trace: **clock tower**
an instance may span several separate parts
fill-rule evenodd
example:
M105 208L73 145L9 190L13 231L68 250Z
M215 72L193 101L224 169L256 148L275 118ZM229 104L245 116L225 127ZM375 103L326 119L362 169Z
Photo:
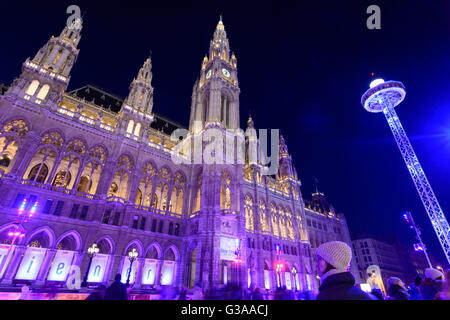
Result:
M215 123L225 128L234 129L239 129L239 88L237 76L237 61L235 56L230 51L229 43L222 19L218 23L212 39L210 43L209 54L204 57L201 68L200 77L195 83L193 91L190 122L189 129L191 134L195 134L199 132L203 129L210 123Z

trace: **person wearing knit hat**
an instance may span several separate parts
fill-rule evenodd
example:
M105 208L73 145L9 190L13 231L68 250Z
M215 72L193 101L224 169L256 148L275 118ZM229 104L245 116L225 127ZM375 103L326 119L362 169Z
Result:
M425 269L425 277L430 279L433 280L442 280L443 278L443 273L437 269L432 268L429 268Z
M420 287L420 292L424 300L434 300L439 293L442 289L442 285L441 281L443 280L443 273L437 269L431 268L426 268L424 274L425 272L425 279L422 283Z
M374 300L375 298L363 291L355 285L355 280L353 276L348 270L352 256L351 248L344 242L338 241L332 241L321 244L316 250L317 264L317 270L321 280L321 284L319 288L319 293L316 298L316 300Z

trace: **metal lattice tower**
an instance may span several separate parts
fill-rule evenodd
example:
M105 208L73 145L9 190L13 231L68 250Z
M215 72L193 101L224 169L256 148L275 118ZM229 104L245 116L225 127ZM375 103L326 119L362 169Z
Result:
M408 138L394 109L399 104L402 102L406 94L405 87L401 82L391 81L384 82L381 78L372 82L369 90L364 93L361 99L361 103L368 112L383 112L385 116L399 148L414 183L430 220L442 247L446 256L448 262L450 263L450 227L420 164L418 159Z

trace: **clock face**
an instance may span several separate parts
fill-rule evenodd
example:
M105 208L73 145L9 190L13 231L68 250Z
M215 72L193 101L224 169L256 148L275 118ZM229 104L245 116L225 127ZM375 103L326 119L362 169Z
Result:
M207 79L211 77L212 70L209 70L206 75L206 77Z
M223 75L228 78L230 77L230 74L228 70L224 68L222 70Z

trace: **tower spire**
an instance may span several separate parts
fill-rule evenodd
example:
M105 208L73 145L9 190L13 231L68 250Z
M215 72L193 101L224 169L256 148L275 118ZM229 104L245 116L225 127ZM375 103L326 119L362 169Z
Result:
M67 88L70 78L70 72L78 56L79 52L77 46L81 38L82 20L79 18L72 21L70 26L65 26L59 36L52 36L47 42L36 54L33 59L27 58L23 64L22 73L19 78L9 88L7 94L9 94L35 103L41 106L47 105L52 108L57 108L61 97Z

